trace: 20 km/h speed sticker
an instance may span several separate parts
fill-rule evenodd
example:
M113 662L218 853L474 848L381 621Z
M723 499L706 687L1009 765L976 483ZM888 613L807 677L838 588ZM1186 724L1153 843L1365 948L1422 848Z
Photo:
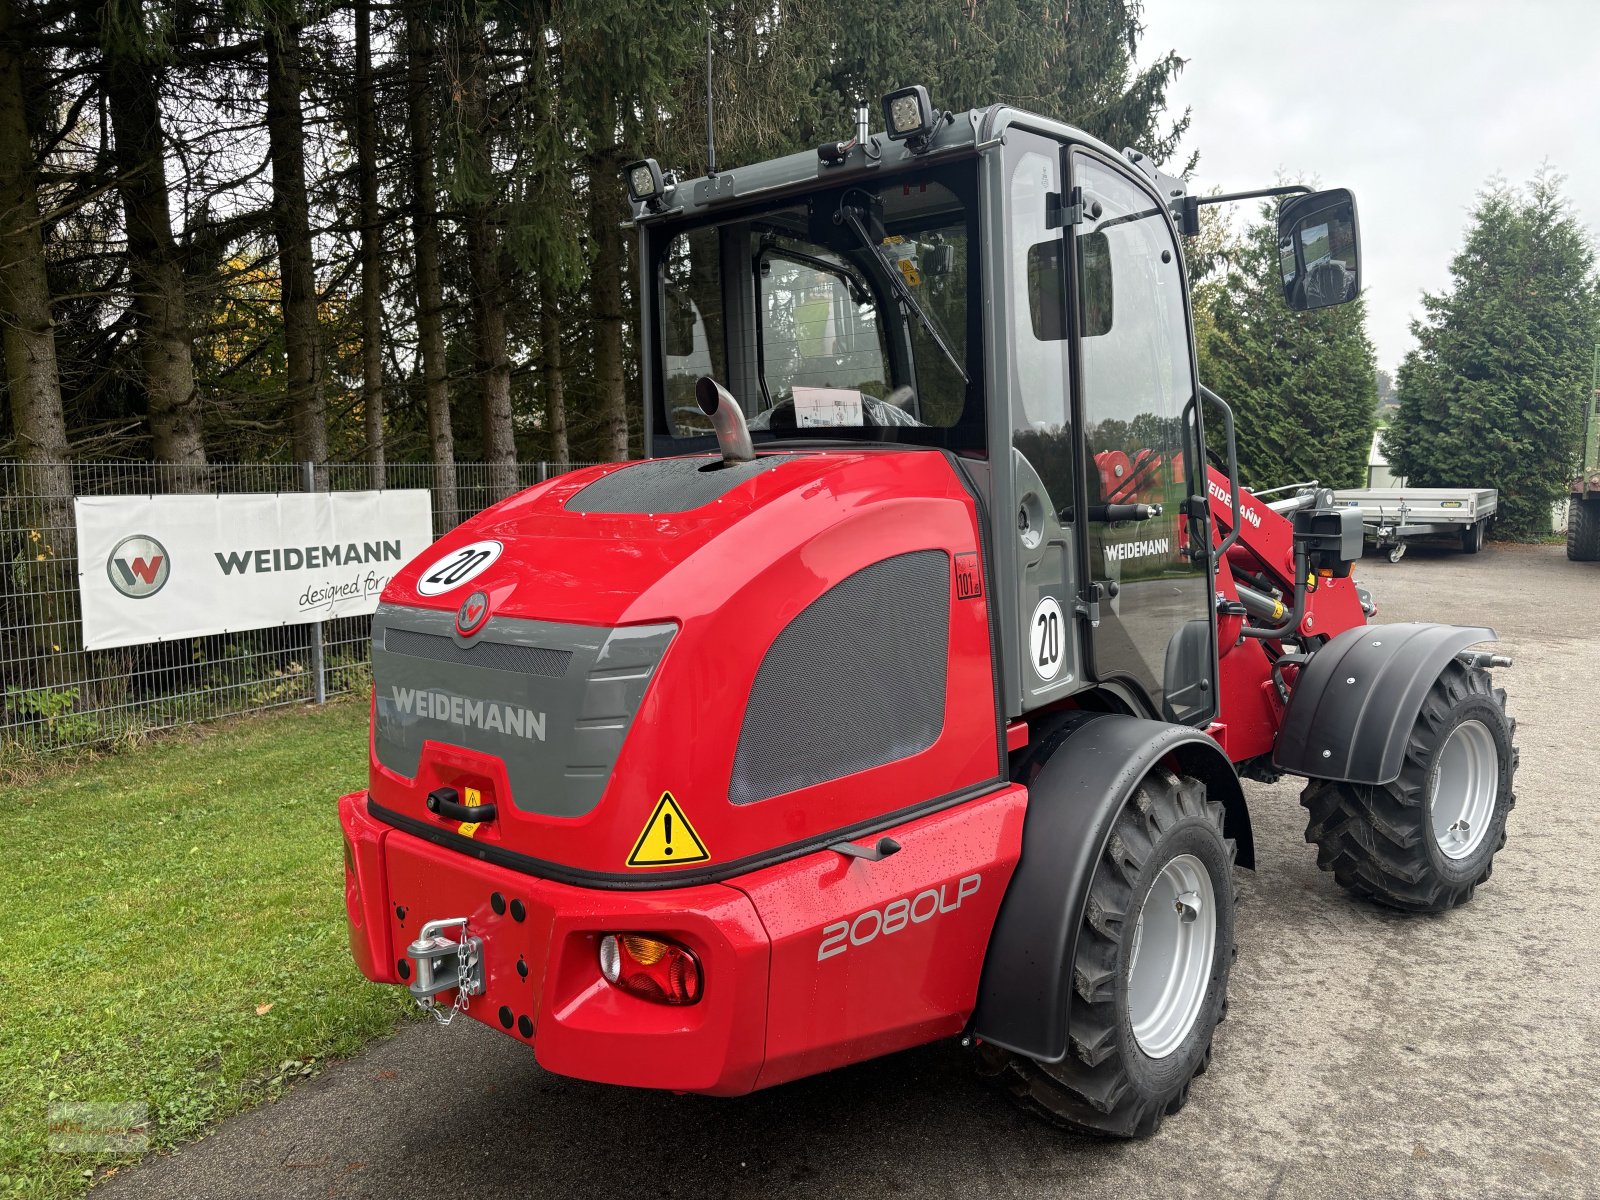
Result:
M417 593L426 596L436 596L452 590L478 576L498 559L504 547L497 540L482 540L456 549L425 568L416 586Z
M1035 674L1044 681L1051 681L1059 674L1063 659L1064 619L1060 605L1054 597L1046 596L1037 604L1030 621L1030 663Z

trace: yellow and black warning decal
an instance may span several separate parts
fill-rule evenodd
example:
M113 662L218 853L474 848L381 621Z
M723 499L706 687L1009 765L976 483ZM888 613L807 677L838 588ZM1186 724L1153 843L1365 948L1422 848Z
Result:
M467 807L480 807L482 803L482 795L479 789L471 787L464 787L462 793L462 803ZM472 837L482 824L478 822L462 822L458 828L458 833L467 837Z
M650 867L699 862L709 859L709 853L670 791L664 791L627 860L628 867Z

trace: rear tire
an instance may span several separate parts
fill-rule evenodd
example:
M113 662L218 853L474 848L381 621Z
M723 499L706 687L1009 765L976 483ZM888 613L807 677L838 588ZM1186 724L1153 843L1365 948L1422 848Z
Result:
M1569 515L1567 535L1567 556L1569 560L1587 562L1600 561L1600 497L1582 498L1575 496L1569 501Z
M1148 1136L1187 1102L1190 1081L1209 1066L1213 1031L1225 1014L1228 977L1234 955L1233 841L1223 836L1224 806L1207 800L1202 782L1157 768L1145 779L1119 815L1092 881L1076 946L1067 1054L1060 1063L1047 1063L989 1045L979 1046L979 1071L996 1079L1023 1109L1059 1127L1106 1136L1127 1138Z
M1479 521L1461 531L1461 543L1462 551L1467 554L1475 554L1482 550L1485 541L1486 525L1485 521Z
M1300 798L1310 814L1305 839L1318 847L1318 867L1333 873L1338 884L1355 894L1395 908L1417 912L1437 912L1464 904L1491 874L1493 855L1506 843L1505 820L1514 802L1512 786L1517 757L1514 745L1515 722L1505 714L1505 690L1493 688L1488 672L1452 660L1434 683L1411 730L1400 776L1385 786L1312 779Z

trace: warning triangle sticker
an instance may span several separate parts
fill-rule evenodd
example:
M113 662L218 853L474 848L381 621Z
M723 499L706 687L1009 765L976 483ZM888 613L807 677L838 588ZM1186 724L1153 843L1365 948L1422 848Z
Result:
M663 793L627 860L629 867L647 867L699 862L709 859L710 855L669 790Z

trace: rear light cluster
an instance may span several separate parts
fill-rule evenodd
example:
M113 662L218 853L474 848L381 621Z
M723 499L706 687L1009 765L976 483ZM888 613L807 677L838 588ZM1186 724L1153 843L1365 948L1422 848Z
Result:
M622 990L650 1001L672 1005L688 1005L697 1002L702 993L703 983L699 962L691 951L674 941L653 935L634 933L606 934L599 943L599 964L602 975L610 983Z

